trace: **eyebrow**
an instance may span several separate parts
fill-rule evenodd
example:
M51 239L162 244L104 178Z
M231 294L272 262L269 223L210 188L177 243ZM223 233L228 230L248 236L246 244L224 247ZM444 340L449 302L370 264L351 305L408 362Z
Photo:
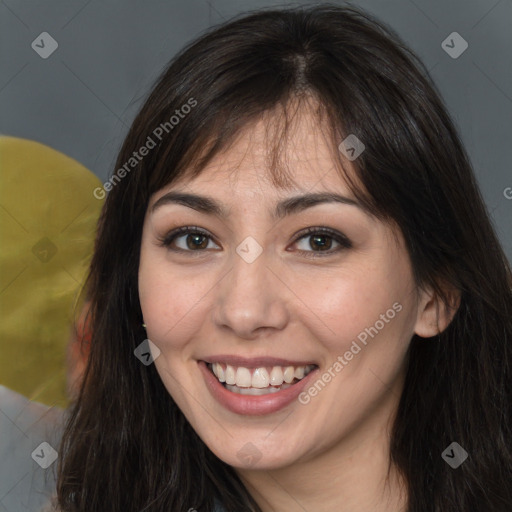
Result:
M298 213L319 204L328 203L339 203L357 207L367 213L367 208L355 200L338 194L326 192L320 193L313 193L290 197L279 202L272 213L272 219L280 219L286 216ZM157 200L151 208L152 214L159 208L168 204L179 204L209 215L214 215L225 220L228 216L228 211L212 197L180 192L169 192Z

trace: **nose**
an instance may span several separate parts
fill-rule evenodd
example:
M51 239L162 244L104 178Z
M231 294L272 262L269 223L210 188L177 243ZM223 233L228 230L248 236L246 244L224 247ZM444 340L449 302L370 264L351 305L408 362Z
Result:
M284 283L278 277L278 270L270 267L270 262L265 250L260 254L254 261L246 260L235 252L232 259L233 263L231 269L218 284L215 298L214 321L219 328L231 331L231 336L247 340L254 340L274 330L282 330L288 322L289 311L286 303L292 295Z

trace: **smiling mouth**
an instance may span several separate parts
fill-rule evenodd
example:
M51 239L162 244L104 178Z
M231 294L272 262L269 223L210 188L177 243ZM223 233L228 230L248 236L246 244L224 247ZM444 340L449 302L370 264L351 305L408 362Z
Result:
M318 366L314 364L302 366L279 366L252 368L248 368L240 366L234 366L223 363L206 363L207 367L210 371L225 388L232 392L244 395L261 395L279 392L292 386L300 381Z

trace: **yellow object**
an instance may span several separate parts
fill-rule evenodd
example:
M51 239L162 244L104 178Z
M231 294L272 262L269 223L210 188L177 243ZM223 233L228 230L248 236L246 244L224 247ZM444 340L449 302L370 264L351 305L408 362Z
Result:
M12 389L32 400L52 406L66 407L70 401L67 395L67 346L73 322L80 312L76 310L92 254L97 223L103 202L94 196L92 191L102 184L97 177L81 164L61 153L38 142L11 137L0 136L0 384Z

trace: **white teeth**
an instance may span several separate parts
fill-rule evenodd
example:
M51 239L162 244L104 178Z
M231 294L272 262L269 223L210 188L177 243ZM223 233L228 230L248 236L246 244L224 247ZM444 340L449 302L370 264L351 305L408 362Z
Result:
M238 367L236 373L236 385L239 387L251 387L252 382L252 378L250 370L247 368L242 367Z
M283 372L280 366L274 366L271 371L270 376L270 384L274 386L280 386L284 381Z
M275 366L270 369L270 375L268 369L264 367L257 368L253 370L243 367L234 367L230 365L226 365L225 371L221 363L214 363L209 365L211 369L221 383L225 383L229 390L231 385L238 388L253 389L269 389L274 386L276 390L292 384L295 379L300 380L310 373L315 367L315 365L300 366L296 368L292 366L283 367Z
M290 366L286 367L283 373L283 377L285 382L287 383L291 383L294 379L295 378L295 374L294 367L293 366Z
M226 366L225 376L225 380L226 384L232 385L236 384L236 382L235 371L233 367L229 365Z
M226 380L225 373L220 363L214 363L213 366L213 371L218 378L220 382L225 382Z
M257 368L254 372L252 376L252 380L251 385L254 388L265 388L269 386L270 378L268 372L265 368Z

